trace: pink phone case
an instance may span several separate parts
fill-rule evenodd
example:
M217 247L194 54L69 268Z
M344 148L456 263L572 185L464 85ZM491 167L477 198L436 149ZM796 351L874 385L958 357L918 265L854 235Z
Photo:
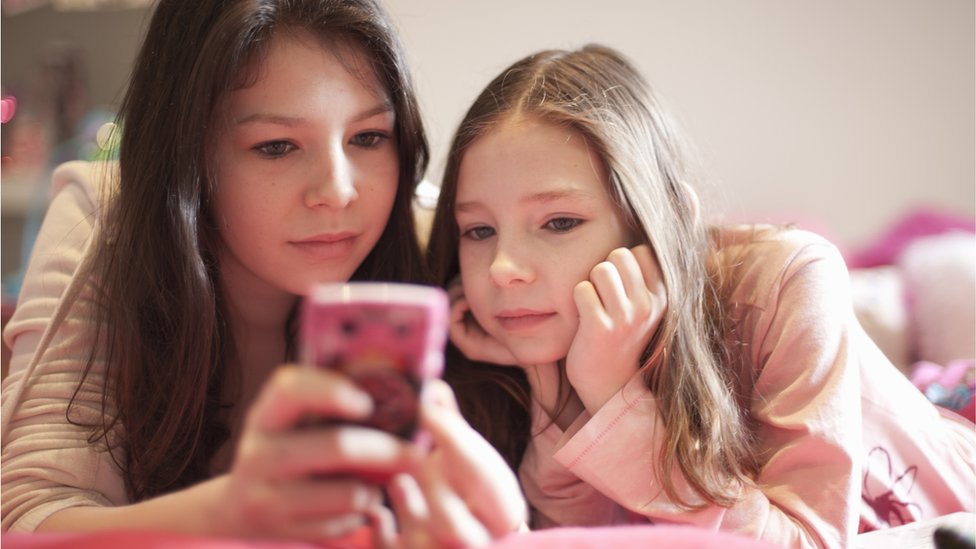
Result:
M301 358L305 364L338 370L352 377L374 399L375 411L365 425L388 431L408 439L412 438L416 430L419 407L419 393L425 380L441 376L448 328L449 305L446 293L439 288L411 284L352 282L341 284L323 284L314 286L303 302L301 314Z

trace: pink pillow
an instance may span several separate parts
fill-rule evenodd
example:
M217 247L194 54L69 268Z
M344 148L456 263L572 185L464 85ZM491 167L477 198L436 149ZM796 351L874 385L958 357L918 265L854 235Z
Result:
M689 526L663 525L638 525L610 527L566 527L509 535L488 547L495 549L546 549L556 547L563 549L603 549L609 547L620 549L658 547L693 547L699 549L773 549L774 545L729 533L712 531ZM2 545L8 549L161 549L338 549L368 547L360 535L342 542L320 546L295 542L254 541L186 536L168 533L140 532L112 532L87 534L2 534Z
M894 264L905 248L915 239L939 234L951 231L963 231L976 234L976 220L970 217L958 215L939 210L922 208L906 215L871 243L846 255L849 268L863 268Z

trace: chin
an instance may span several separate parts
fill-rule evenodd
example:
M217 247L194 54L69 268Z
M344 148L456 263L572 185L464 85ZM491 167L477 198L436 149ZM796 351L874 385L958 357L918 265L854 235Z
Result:
M537 346L523 345L525 346L512 347L511 350L520 365L530 365L552 363L562 359L566 356L566 352L557 352L556 350L540 348Z

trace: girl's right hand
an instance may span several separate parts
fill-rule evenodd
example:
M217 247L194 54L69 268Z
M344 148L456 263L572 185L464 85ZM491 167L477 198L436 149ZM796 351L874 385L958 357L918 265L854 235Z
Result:
M425 389L421 412L421 424L432 441L432 450L411 475L398 475L391 481L388 492L400 527L399 547L403 549L483 546L514 532L527 530L527 505L517 478L504 459L462 416L453 393L443 380L431 380Z
M568 352L566 360L566 376L586 408L592 415L638 371L640 358L657 329L667 309L667 293L660 267L649 246L645 244L630 248L619 248L610 252L607 259L592 269L588 280L578 283L574 290L574 299L580 314L579 327Z
M339 373L294 366L282 366L271 376L248 413L231 471L217 481L222 484L215 502L213 523L218 535L312 541L319 541L344 535L368 523L376 525L384 519L381 485L394 475L413 467L419 457L408 443L379 430L339 424L299 428L298 424L308 417L341 420L362 420L370 415L373 404L368 395Z
M470 306L465 297L463 287L459 276L448 285L447 291L451 306L449 333L452 343L470 360L501 365L513 365L517 363L513 354L499 341L485 331L470 313Z

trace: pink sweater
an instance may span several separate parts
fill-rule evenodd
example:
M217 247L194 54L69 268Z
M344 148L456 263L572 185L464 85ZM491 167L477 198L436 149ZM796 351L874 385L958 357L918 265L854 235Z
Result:
M651 467L663 441L663 426L655 398L638 374L592 417L585 412L564 432L548 420L538 403L533 410L533 436L519 471L527 497L536 512L536 526L609 524L650 522L682 523L735 532L788 546L848 547L858 531L880 528L963 510L976 511L976 433L972 423L949 412L941 413L887 360L854 319L846 265L835 247L814 234L786 230L760 242L730 245L722 255L744 262L733 298L737 311L744 311L740 327L748 339L746 366L754 373L739 372L744 385L755 376L750 407L765 458L755 489L748 490L734 507L708 506L694 513L683 510L668 498ZM679 470L672 472L674 484L684 495L693 495ZM746 228L728 228L733 241L746 242Z
M97 226L98 184L114 165L78 161L64 164L54 172L52 201L38 235L15 312L4 331L4 341L12 350L10 370L2 385L2 453L0 457L0 480L2 484L2 530L33 531L45 518L64 508L82 505L119 505L127 502L122 476L109 454L87 443L90 430L67 422L65 414L91 349L88 321L91 303L85 278L74 276L90 247L91 235ZM83 390L78 393L72 419L90 423L101 419L102 365L96 362ZM79 307L68 311L65 296L78 299ZM52 319L64 319L61 330L51 330Z
M734 299L754 312L743 320L753 343L748 361L758 374L751 411L760 424L759 435L769 454L756 490L731 509L709 508L694 514L684 513L668 501L653 478L651 463L660 439L653 432L661 427L654 398L636 378L592 417L582 417L564 434L553 426L543 429L536 409L536 432L520 472L527 495L542 525L608 524L647 521L685 523L738 532L788 545L847 546L861 521L882 526L962 510L974 511L974 431L971 423L942 416L898 373L864 334L852 316L845 266L833 246L810 234L794 231L744 250L748 264ZM66 423L64 414L90 350L85 320L89 288L74 275L86 252L97 217L95 182L106 166L75 162L62 166L54 175L55 196L37 241L16 312L3 334L14 353L2 393L2 530L31 531L57 510L78 505L120 505L127 502L121 475L108 454L87 444L88 430ZM98 363L76 400L77 411L96 421L101 411L102 369ZM61 300L63 294L79 299L82 307L68 314ZM52 317L67 320L56 337L48 329Z

